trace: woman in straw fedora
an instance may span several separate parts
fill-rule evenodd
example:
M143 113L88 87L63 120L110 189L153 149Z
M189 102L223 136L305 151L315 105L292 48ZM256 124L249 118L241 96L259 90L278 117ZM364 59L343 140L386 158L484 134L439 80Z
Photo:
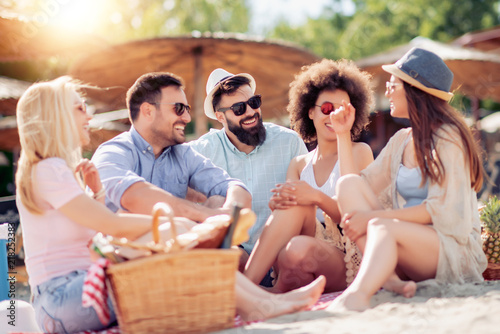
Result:
M116 320L109 298L110 324L102 324L93 308L82 307L83 283L91 263L88 245L96 231L133 240L145 234L151 227L151 216L135 214L115 214L104 206L104 192L97 169L92 163L81 156L81 147L90 142L89 117L79 91L83 86L66 76L50 81L33 84L20 98L17 108L17 120L22 151L16 175L17 201L25 241L26 263L30 286L34 296L33 304L39 326L45 332L69 333L87 330L100 330L112 324ZM321 277L305 288L281 295L271 294L252 283L241 274L236 273L236 308L244 320L267 318L303 309L316 302L324 289L325 279ZM186 231L190 226L179 224L179 232ZM85 193L85 185L94 193L90 197Z
M369 307L370 298L382 287L411 298L416 292L416 282L428 279L435 279L439 282L461 283L482 281L482 273L486 267L486 259L481 247L480 232L476 193L482 188L483 172L479 149L470 130L459 113L447 103L453 95L450 91L453 75L442 59L433 53L415 47L394 64L381 66L392 76L386 85L386 95L390 101L390 112L393 117L409 118L411 127L401 130L394 135L374 162L358 175L354 171L340 179L337 186L338 200L346 235L358 245L363 252L363 259L357 276L353 282L328 309L364 310ZM332 123L338 127L347 119L331 115ZM344 155L340 159L351 159Z
M356 116L344 133L349 154L355 156L353 167L358 173L373 161L373 153L366 143L352 143L366 126L373 96L370 86L370 74L361 71L353 62L345 60L336 61L325 59L319 62L303 67L292 82L289 94L290 102L287 108L290 115L292 128L314 149L310 152L292 159L287 171L287 181L276 188L269 204L273 211L247 263L244 274L257 284L272 265L276 278L272 291L278 292L287 291L307 284L319 275L324 275L327 279L325 291L330 292L344 290L353 277L346 276L345 247L339 227L340 216L334 196L336 183L345 167L341 165L338 157L343 149L332 126L329 115L338 108L349 108ZM351 263L352 267L359 265L360 254L355 263Z

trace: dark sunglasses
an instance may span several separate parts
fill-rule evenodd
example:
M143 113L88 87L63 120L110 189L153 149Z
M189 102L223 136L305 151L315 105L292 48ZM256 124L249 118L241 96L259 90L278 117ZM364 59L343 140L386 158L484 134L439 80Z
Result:
M184 115L183 114L186 110L189 115L191 111L191 106L179 102L173 103L162 103L157 102L153 103L150 103L155 105L162 104L175 105L175 111L177 115L178 116Z
M333 111L336 109L333 103L329 102L325 102L321 105L316 105L314 106L320 107L322 113L326 115L328 115Z
M221 108L217 111L224 112L228 110L232 110L235 116L239 116L244 114L246 111L246 104L248 104L252 109L256 109L260 107L262 102L261 97L261 95L255 95L245 102L238 102L227 108Z

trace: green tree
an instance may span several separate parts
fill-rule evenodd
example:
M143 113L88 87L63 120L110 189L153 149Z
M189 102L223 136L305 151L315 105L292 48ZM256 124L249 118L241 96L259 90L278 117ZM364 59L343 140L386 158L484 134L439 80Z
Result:
M92 18L86 18L92 23L96 22L94 33L103 37L112 43L122 42L133 39L150 38L165 36L175 36L189 33L193 31L206 32L235 32L244 33L248 31L249 21L249 12L244 0L117 0L97 1L88 1L87 5L93 8ZM6 0L0 2L0 10L17 13L29 18L38 18L45 15L49 20L59 15L64 15L64 10L74 3L69 0L22 0L18 1Z
M131 6L119 6L124 0L112 0L116 5L110 7L121 10L117 14L122 16L120 22L112 22L108 20L100 30L107 31L112 41L120 41L143 38L150 38L162 36L175 36L190 33L194 31L205 32L217 32L221 31L245 33L248 29L249 21L248 11L244 0L220 0L216 1L206 0L168 0L164 1L152 0L145 0L141 1L127 0Z
M499 24L498 0L473 0L451 1L415 0L410 2L394 0L354 0L356 7L356 12L342 38L339 42L343 45L354 44L348 57L357 58L362 57L385 50L391 46L406 43L415 37L420 36L443 42L447 42L468 32L490 27Z
M326 9L321 17L315 19L309 18L304 26L295 27L291 27L287 22L283 21L279 22L275 28L268 34L268 37L278 39L286 40L301 45L310 50L315 54L335 59L342 57L343 52L339 48L338 41L341 39L343 31L347 28L350 18L334 11L330 9Z
M499 0L468 0L456 1L414 0L410 2L395 0L353 0L356 7L355 13L351 16L344 15L334 8L339 8L339 0L333 0L330 6L318 20L309 19L302 27L288 28L282 23L269 33L269 37L288 39L308 47L319 55L333 59L342 58L357 59L386 50L390 47L406 43L418 36L426 37L443 42L447 42L468 32L491 27L500 24L499 15Z

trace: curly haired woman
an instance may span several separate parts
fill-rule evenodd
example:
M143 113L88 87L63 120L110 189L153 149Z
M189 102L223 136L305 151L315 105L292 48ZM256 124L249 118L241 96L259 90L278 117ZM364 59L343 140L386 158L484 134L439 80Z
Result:
M304 67L291 84L289 95L290 102L287 108L291 119L291 125L310 146L315 148L307 154L296 157L290 164L287 173L287 181L273 189L274 194L269 204L273 211L248 261L244 274L257 284L272 265L277 278L272 290L278 292L288 291L307 284L322 274L328 279L324 291L328 292L346 289L346 266L344 260L344 246L341 240L340 230L337 225L341 220L335 197L335 184L345 168L352 167L340 165L338 157L341 151L356 157L352 168L359 171L373 161L373 155L369 146L363 143L353 143L367 123L372 94L369 74L360 71L352 62L346 60L336 61L326 59ZM347 144L340 146L330 120L330 113L339 113L343 108L355 112L355 120L345 135ZM324 213L332 218L325 220Z

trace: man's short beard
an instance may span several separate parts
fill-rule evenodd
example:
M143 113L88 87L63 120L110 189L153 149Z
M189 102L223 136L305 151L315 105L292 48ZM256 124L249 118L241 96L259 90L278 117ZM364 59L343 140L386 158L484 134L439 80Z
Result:
M240 125L247 120L253 118L253 116L245 119L241 120L239 125L236 124L227 119L227 122L229 131L233 133L237 138L241 142L247 145L252 146L258 146L264 143L266 136L266 132L262 119L258 113L256 115L258 116L257 125L249 129L245 129Z

